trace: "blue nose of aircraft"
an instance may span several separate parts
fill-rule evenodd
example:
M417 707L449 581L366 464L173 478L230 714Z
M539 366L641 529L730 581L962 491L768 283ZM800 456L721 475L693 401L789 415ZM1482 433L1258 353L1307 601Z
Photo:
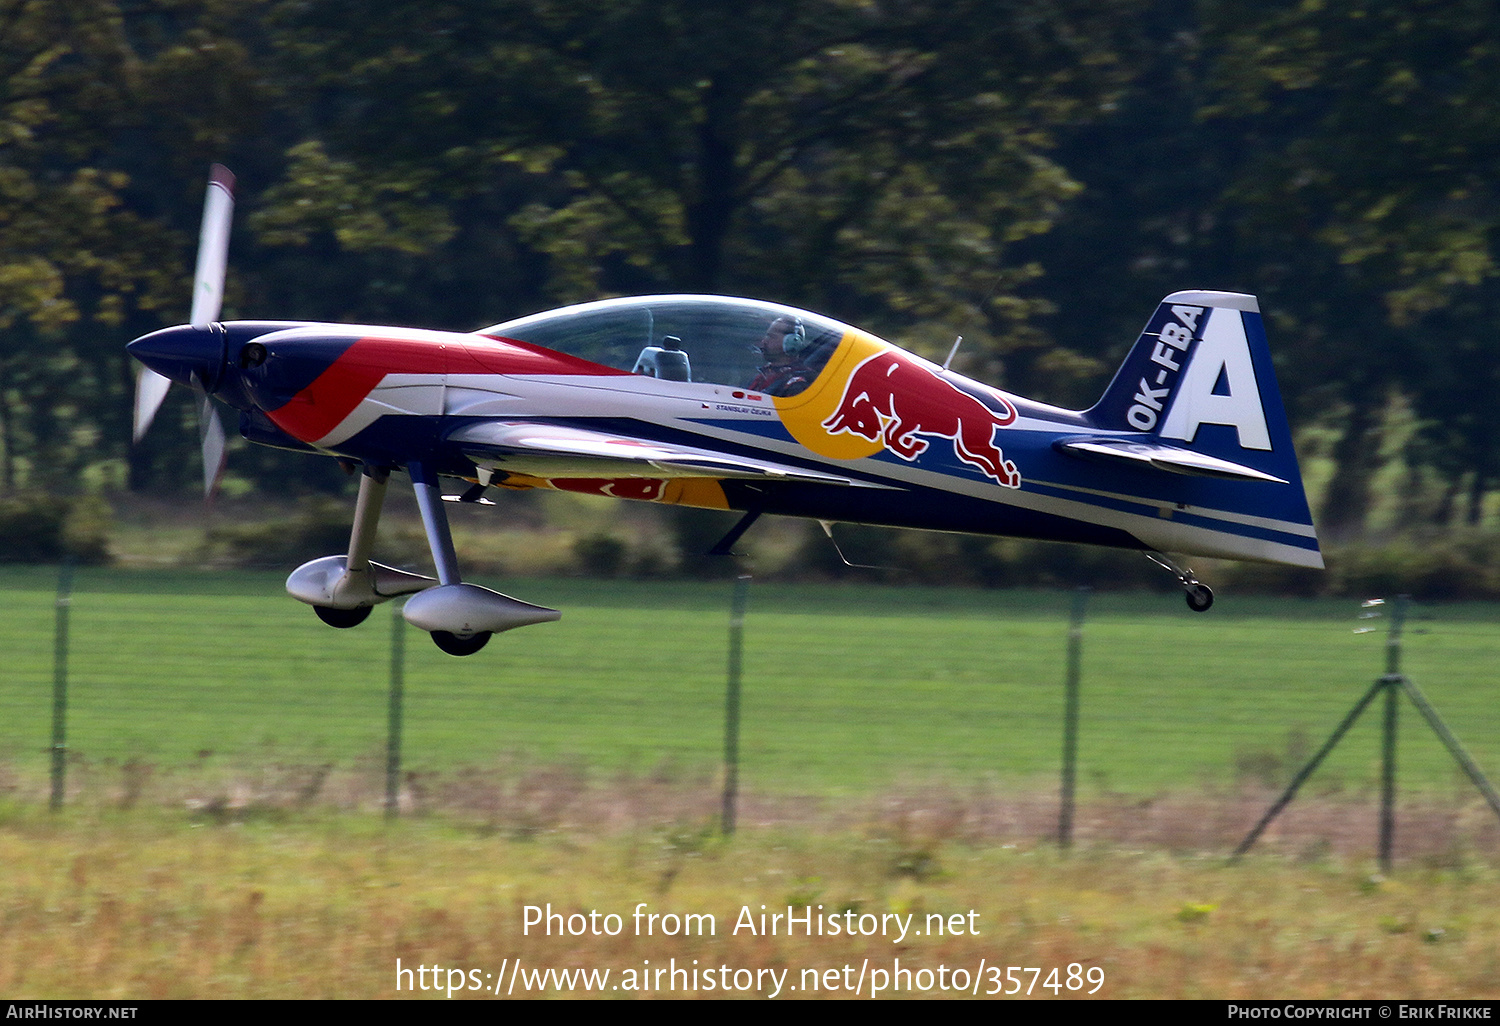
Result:
M154 371L174 381L192 387L194 376L210 394L218 387L225 361L225 333L223 327L216 324L205 328L197 328L186 325L167 328L143 336L126 345L128 353Z

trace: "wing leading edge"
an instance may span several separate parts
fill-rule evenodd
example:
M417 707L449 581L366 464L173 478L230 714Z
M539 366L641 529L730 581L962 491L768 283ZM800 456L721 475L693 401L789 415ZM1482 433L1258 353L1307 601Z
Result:
M483 421L462 426L447 436L469 458L481 465L540 478L687 478L740 479L866 487L886 487L881 485L775 462L624 434L532 421Z

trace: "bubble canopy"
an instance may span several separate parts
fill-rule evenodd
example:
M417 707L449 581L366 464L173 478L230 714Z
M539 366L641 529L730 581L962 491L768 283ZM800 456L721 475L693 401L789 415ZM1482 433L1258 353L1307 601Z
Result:
M617 369L689 381L748 388L764 368L768 357L761 346L770 332L785 340L787 350L810 364L824 360L851 329L848 325L818 314L778 304L749 299L698 295L670 295L604 300L538 313L482 329L479 333L541 346Z

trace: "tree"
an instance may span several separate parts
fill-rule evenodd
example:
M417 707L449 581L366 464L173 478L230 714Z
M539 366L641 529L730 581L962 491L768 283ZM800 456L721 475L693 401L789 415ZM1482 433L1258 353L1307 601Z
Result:
M1031 341L1032 304L1020 292L1039 269L1009 262L1011 244L1046 228L1075 186L1047 154L1054 125L1094 115L1122 72L1113 47L1130 29L1130 4L890 0L751 0L733 9L681 0L497 0L436 4L318 0L281 5L277 27L283 51L322 100L257 226L264 241L304 244L332 236L348 251L425 253L483 238L508 273L534 290L489 286L491 296L531 304L652 290L727 291L772 296L915 335L921 345L946 348L955 324L972 336L976 350Z
M133 372L123 346L130 338L186 314L194 224L175 220L187 182L198 195L209 159L225 157L224 148L235 131L255 125L244 108L255 109L254 67L243 47L229 41L253 15L259 0L0 0L0 333L0 489L29 485L69 489L86 466L119 457L126 451Z
M1378 458L1378 436L1393 389L1402 391L1429 421L1419 444L1420 457L1471 489L1469 510L1495 475L1487 454L1497 449L1481 387L1465 388L1495 339L1494 285L1496 111L1490 99L1496 74L1496 13L1483 4L1250 3L1233 0L1166 0L1153 4L1142 25L1143 51L1127 60L1138 69L1111 116L1062 132L1056 158L1084 187L1053 231L1027 245L1025 253L1050 269L1041 289L1060 311L1046 326L1066 345L1110 367L1139 329L1146 303L1183 286L1234 289L1260 294L1274 335L1279 377L1297 423L1342 416L1343 430L1331 453L1337 468L1322 505L1322 528L1335 533L1362 528Z
M158 303L164 276L142 251L161 231L127 208L121 196L128 178L97 160L132 82L133 62L115 0L81 0L67 4L34 0L0 0L0 328L6 341L0 349L0 489L15 489L24 471L30 484L43 484L77 470L81 452L97 439L85 414L93 397L109 391L112 383L69 341L120 324L131 307Z
M1444 454L1439 467L1469 479L1471 516L1500 471L1491 455L1500 441L1487 390L1457 387L1495 359L1500 310L1493 300L1500 229L1500 113L1492 98L1500 70L1500 11L1478 0L1424 0L1398 5L1363 2L1251 4L1236 0L1202 3L1216 56L1213 81L1220 94L1204 114L1241 123L1255 144L1227 198L1286 296L1285 309L1299 309L1323 326L1303 354L1305 365L1326 383L1317 391L1351 409L1323 521L1334 529L1357 526L1363 517L1368 470L1366 426L1376 422L1390 389L1405 391L1430 418L1427 437Z

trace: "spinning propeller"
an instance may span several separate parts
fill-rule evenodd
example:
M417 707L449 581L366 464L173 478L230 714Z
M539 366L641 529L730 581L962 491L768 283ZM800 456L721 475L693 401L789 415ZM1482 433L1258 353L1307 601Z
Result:
M216 163L212 168L206 195L194 281L190 326L199 331L208 331L221 313L227 267L227 252L233 207L234 175ZM199 431L203 457L204 492L206 498L211 495L224 469L225 457L225 432L208 396L207 368L189 367L186 378L198 398ZM165 398L172 379L148 367L143 367L138 379L135 401L133 439L138 442L149 427Z

